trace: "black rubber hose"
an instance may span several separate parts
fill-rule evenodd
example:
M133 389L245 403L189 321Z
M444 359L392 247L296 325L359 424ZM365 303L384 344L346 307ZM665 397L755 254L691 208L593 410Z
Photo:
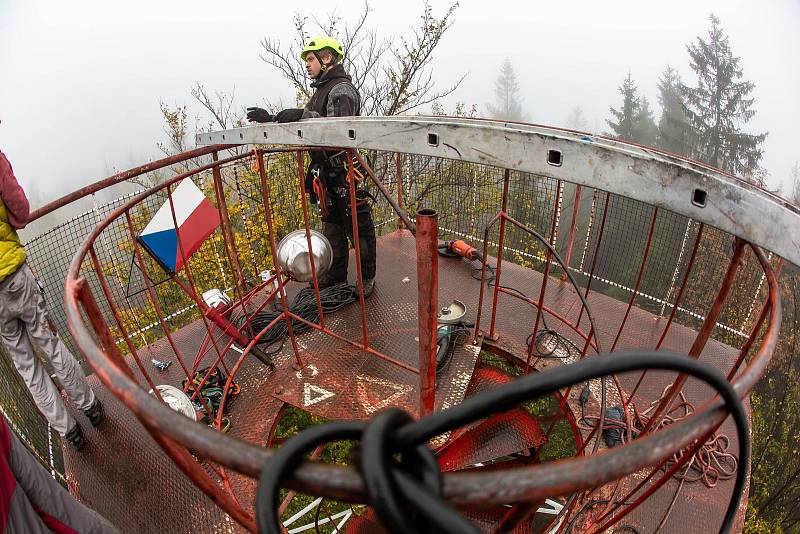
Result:
M747 419L741 402L732 386L723 375L709 365L682 355L665 352L644 351L591 357L572 364L550 369L544 372L525 375L503 386L469 398L447 410L440 411L398 430L395 435L398 448L413 443L423 443L443 433L465 425L473 421L508 410L524 402L572 385L608 375L647 369L657 369L675 371L689 374L704 381L720 393L736 425L740 451L740 466L748 466L751 445L747 427ZM728 533L732 527L743 492L746 478L746 469L740 468L737 473L734 489L720 532Z
M370 497L370 503L378 516L384 520L384 526L393 534L399 534L418 531L417 525L413 523L407 511L402 509L402 504L398 499L394 498L398 492L397 485L390 471L393 451L388 442L391 437L391 430L411 422L411 417L406 413L396 408L390 408L375 415L364 432L362 439L360 469L367 493Z
M310 427L283 443L281 447L275 449L275 453L267 463L260 477L256 497L256 516L259 532L270 534L283 534L278 521L278 498L282 480L299 464L305 454L310 452L319 445L333 441L352 439L358 439L366 427L366 421L336 421L327 424Z
M404 474L392 459L394 452L409 452L441 434L496 413L504 412L522 403L574 384L609 375L647 369L658 369L686 373L702 380L719 392L736 425L740 449L740 468L737 472L735 484L720 532L727 534L732 527L743 492L751 447L744 408L733 387L717 370L702 362L673 353L648 351L594 357L543 372L523 376L503 386L466 399L462 403L396 429L391 428L406 419L397 415L397 409L377 415L370 426L363 422L335 422L308 429L287 441L265 465L258 490L257 519L262 532L278 534L277 513L277 497L281 482L297 464L303 454L323 442L345 439L357 439L363 433L362 446L366 448L359 464L372 503L386 527L386 518L398 518L404 502L412 502L423 515L442 514L448 506L436 496L437 492L414 491L416 487L428 488L429 483L418 484L410 474ZM449 533L455 510L450 509L444 531ZM470 532L453 524L454 532ZM416 524L406 532L420 532ZM387 479L378 480L373 477L376 472ZM405 519L400 522L405 526L412 522ZM375 500L376 491L380 491L380 498Z

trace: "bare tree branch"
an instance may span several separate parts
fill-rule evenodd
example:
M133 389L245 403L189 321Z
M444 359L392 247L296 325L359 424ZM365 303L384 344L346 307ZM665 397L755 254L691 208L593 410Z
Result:
M458 79L453 85L442 91L435 91L436 85L430 66L434 51L447 31L453 24L453 15L459 3L452 4L440 18L434 15L430 0L424 0L422 13L418 25L410 30L410 35L399 37L400 46L396 47L392 38L379 38L377 29L368 27L369 16L373 11L368 1L364 1L364 6L358 17L351 22L343 23L339 10L332 10L323 21L314 16L309 20L315 29L343 40L346 67L362 97L362 115L395 115L408 112L452 94L462 83L466 75ZM283 46L278 40L264 39L261 43L263 50L261 59L276 69L296 87L304 99L310 98L311 92L299 54L308 35L307 29L309 17L297 14L294 19L297 36L288 46ZM390 57L387 64L387 51Z
M465 79L466 74L441 91L430 67L434 52L447 30L452 26L458 3L451 4L441 16L434 15L430 0L422 0L422 13L417 24L404 35L397 37L383 37L379 28L370 25L373 10L368 0L364 0L363 9L350 21L344 21L336 8L323 18L311 17L298 13L293 17L294 33L288 43L266 37L260 41L261 49L260 58L290 82L295 90L295 105L302 106L313 94L300 54L309 37L309 30L334 36L343 42L344 62L361 97L361 115L396 115L409 112L422 106L435 103L454 92ZM196 117L195 128L197 132L238 127L244 125L244 108L237 105L235 88L229 93L218 91L211 92L197 81L191 91L193 98L200 104L204 118ZM188 150L187 133L187 106L170 107L162 102L161 111L165 121L166 142L158 144L159 149L167 155ZM273 106L265 99L267 108L274 112L283 105Z

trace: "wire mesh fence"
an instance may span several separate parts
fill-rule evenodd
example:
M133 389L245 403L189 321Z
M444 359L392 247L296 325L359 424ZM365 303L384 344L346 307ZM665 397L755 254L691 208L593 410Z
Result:
M591 290L624 302L633 298L633 305L663 318L678 306L675 322L693 329L699 328L714 298L732 255L733 236L709 227L700 234L700 225L684 216L603 191L583 188L578 199L575 184L544 176L511 171L506 202L508 214L552 243L563 257L571 257L568 267L584 290L591 279ZM84 239L113 212L122 209L91 243L101 272L87 258L81 269L122 352L129 353L126 337L135 348L145 347L202 317L196 302L138 245L136 237L169 195L167 190L132 201L136 192L103 203L95 197L94 208L58 224L25 243L31 265L44 286L51 317L68 347L75 352L64 314L64 282L69 265ZM365 151L364 155L378 179L412 216L419 208L436 208L441 240L463 239L482 247L485 228L503 207L504 169L427 156ZM226 244L223 228L216 229L189 261L198 292L219 287L235 298L238 273L230 255L235 254L247 287L260 281L259 273L272 267L261 182L252 155L220 167L220 178L234 242ZM33 405L20 379L5 357L0 359L0 408L43 463L58 473L62 468L54 438ZM301 192L308 155L302 155L300 166L295 151L267 153L266 170L271 192L271 211L277 240L304 225ZM732 292L713 332L715 339L739 347L765 301L764 275L753 254L744 257ZM546 262L546 248L524 232L511 229L504 236L503 259L542 273ZM373 212L379 237L398 228L398 216L375 186L368 182L364 185L374 198ZM217 205L213 172L208 170L189 178ZM500 235L496 225L488 236L490 254L498 255ZM311 227L320 228L318 209L310 209ZM98 298L104 293L99 275L104 276L109 298ZM693 248L699 236L694 264L689 272ZM554 267L549 276L558 277L561 273ZM148 285L152 286L154 298L149 297Z

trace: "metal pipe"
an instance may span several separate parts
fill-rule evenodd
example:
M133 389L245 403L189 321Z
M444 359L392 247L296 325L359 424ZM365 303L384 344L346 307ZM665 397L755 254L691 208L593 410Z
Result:
M402 168L402 164L401 155L399 152L395 154L396 158L396 169L397 191L397 203L399 208L403 211L403 191ZM400 230L404 228L403 218L398 215L397 222L397 229Z
M213 145L199 148L157 160L114 175L62 197L39 208L31 213L30 218L31 222L67 205L104 189L147 173L185 161L227 149L233 148L237 145L229 145ZM227 159L227 161L244 158L246 154Z
M133 223L129 212L126 208L124 212L126 219L130 238L132 242L134 251L134 257L143 276L149 300L154 309L160 325L176 358L186 377L190 380L191 378L182 354L179 350L164 320L164 315L161 310L157 297L145 265L135 233Z
M193 276L191 272L190 259L186 253L180 231L178 231L179 226L177 220L174 202L172 195L172 185L166 187L171 215L176 234L178 247L179 257L182 261L182 267L188 279L190 291L186 291L186 286L183 284L179 284L190 299L194 300L199 309L203 309L204 303L198 295L196 286ZM223 359L224 351L221 351L217 342L213 336L212 329L205 314L201 314L202 321L220 361L222 363L226 373L228 372ZM179 279L177 272L174 275L174 279L177 283Z
M110 361L131 380L135 380L133 373L127 364L112 337L103 316L91 291L85 282L78 286L79 296L84 307L90 323L97 334L101 349L106 353Z
M224 246L229 262L233 267L236 278L236 287L239 291L240 299L243 299L247 291L245 280L239 259L231 226L229 214L226 202L220 167L217 165L212 168L212 174L214 183L218 206L220 213ZM212 154L212 160L216 163L219 159L217 151ZM247 310L243 307L243 311L247 314Z
M581 259L578 270L583 272L585 259L588 249L593 227L596 212L597 202L598 190L594 188L593 192L592 201L589 214L589 217L584 244L582 252Z
M483 249L483 258L481 268L481 282L479 292L479 297L475 323L473 344L477 345L481 332L481 323L484 297L484 293L486 274L488 263L488 254L489 232L491 228L497 221L500 217L501 214L498 214L487 224L484 230ZM495 274L495 283L497 283L496 278Z
M281 268L277 256L277 247L273 225L272 217L270 188L266 177L266 173L263 160L263 152L259 149L255 149L254 152L256 160L257 169L260 179L263 203L264 208L273 265L278 283L278 290L280 295L283 308L283 316L286 322L288 333L295 357L295 365L298 370L303 368L303 364L300 357L297 343L291 319L289 315L289 304L286 296L284 284L281 275Z
M358 224L357 201L355 193L355 179L353 165L353 159L357 151L347 151L347 182L349 185L349 197L351 216L353 243L356 266L358 294L359 294L359 305L362 328L363 343L365 348L369 348L369 343L367 327L363 278L361 262L361 257L360 242Z
M591 345L591 330L586 333L577 325L570 323L566 317L562 315L557 311L544 304L542 306L543 312L546 312L577 334L583 339L589 341L591 346L597 350L596 346ZM536 308L539 306L538 301L528 297L524 297L515 291L504 288L500 288L500 292L511 297L516 298L525 302Z
M604 232L606 217L608 213L608 209L610 197L610 193L606 193L606 196L601 223L593 256L588 280L585 291L584 298L588 300L589 293L591 284L593 279L597 261ZM584 310L582 307L576 324L580 324Z
M758 318L750 334L741 349L737 360L732 367L727 377L728 381L732 381L748 354L758 335L769 311L769 299L763 305ZM782 271L783 263L783 259L781 258L775 271L775 276L778 277Z
M527 374L530 370L530 364L536 337L542 317L542 312L546 290L549 279L549 274L552 255L552 248L548 248L545 261L536 316L531 338L531 343L528 347L524 372ZM554 248L556 244L556 237L558 217L560 209L560 202L557 200L556 204L551 227L550 244ZM563 183L559 179L557 187L560 196L560 191ZM566 275L568 270L565 264L562 267L562 274ZM537 362L541 358L537 357Z
M519 526L534 513L535 513L544 501L544 499L535 499L526 503L517 503L507 510L501 519L493 532L497 534L506 534L515 532L518 526Z
M694 443L688 449L670 468L666 469L663 475L655 482L649 485L641 495L634 501L630 503L630 499L664 467L669 459L659 462L643 480L623 498L618 500L616 505L606 510L596 521L602 521L625 503L629 503L623 511L615 515L592 533L604 532L612 525L620 520L644 501L667 482L691 459L692 459L717 429L714 428Z
M126 329L120 317L119 312L115 304L99 259L93 246L89 251L95 271L101 286L101 289L108 303L116 324L125 343L136 364L143 376L145 380L152 390L156 391L155 385L146 369L142 364L135 345L131 342Z
M410 219L405 211L394 199L391 193L375 175L374 172L368 164L357 150L352 151L353 156L366 171L368 175L384 197L412 234L416 235L416 226Z
M313 253L308 210L305 187L305 178L303 168L303 152L298 150L296 154L296 160L298 172L298 180L306 239L308 249L309 253L308 256L312 274L312 280L317 306L317 310L319 317L319 323L321 327L325 327L324 311L321 302L315 257Z
M150 432L162 448L175 463L195 484L201 490L231 517L250 532L256 533L257 529L253 518L236 503L230 496L225 494L202 467L198 461L185 449L166 435Z
M728 295L731 289L744 252L745 242L739 238L735 238L734 249L728 268L716 297L708 314L689 352L689 356L698 358L713 330L716 325L716 321L723 308Z
M693 247L684 277L682 281L681 286L677 295L668 321L656 346L656 351L660 348L672 324L677 311L680 305L681 300L686 287L687 282L691 273L699 246L704 228L704 223L699 223L697 236Z
M576 185L572 219L568 236L567 248L565 262L566 266L568 269L571 262L572 252L575 236L580 202L582 187L581 185ZM566 280L566 273L562 271L561 278L562 282Z
M294 320L324 333L336 339L366 352L392 364L402 368L414 374L418 374L419 370L401 361L386 355L377 351L371 347L366 347L361 343L348 339L334 332L326 327L324 328L319 325L289 311L289 316Z
M687 268L667 322L659 340L656 345L655 350L659 349L664 341L676 315L688 280L692 270L701 239L704 227L703 223L699 223L698 231L688 263ZM647 370L643 370L641 374L630 394L629 399L633 399L647 375Z
M662 305L658 315L663 318L663 316L667 305L673 292L680 268L681 262L686 248L686 244L690 233L693 220L688 218L682 241L680 250L673 273L670 285L663 299Z
M436 374L438 291L438 221L437 212L432 209L422 209L417 212L417 231L416 238L418 293L419 335L419 374L420 418L433 412L435 400Z
M734 241L734 250L728 267L714 301L689 351L688 356L693 358L698 359L716 324L718 316L721 312L732 287L739 266L744 253L746 242L736 237ZM658 426L674 400L677 396L688 378L687 374L680 373L673 383L669 393L663 398L640 434L644 434Z
M643 257L641 261L639 270L634 288L625 313L610 350L613 353L620 338L636 298L646 266L648 258L658 214L658 208L654 208L651 224L649 229L647 241Z
M502 262L504 251L505 223L506 219L508 203L510 176L510 170L505 168L504 177L501 210L499 216L500 223L498 245L498 250L496 260L493 299L489 335L490 339L495 339L495 333L496 315L499 289L501 285Z

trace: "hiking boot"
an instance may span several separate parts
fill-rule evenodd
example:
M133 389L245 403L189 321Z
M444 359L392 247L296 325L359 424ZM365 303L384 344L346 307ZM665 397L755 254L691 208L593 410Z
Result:
M364 295L365 298L368 298L372 293L374 289L375 282L374 278L370 278L372 279L367 279L363 281Z
M319 289L322 289L336 285L346 282L346 280L338 280L329 275L329 273L326 273L318 278L318 285ZM313 280L308 284L312 288L314 287Z
M102 404L99 399L100 398L95 398L95 400L91 406L84 411L85 415L89 419L92 426L97 427L100 425L104 417L104 412Z
M76 423L74 427L69 431L67 433L64 437L75 449L79 451L84 448L86 443L81 427Z

